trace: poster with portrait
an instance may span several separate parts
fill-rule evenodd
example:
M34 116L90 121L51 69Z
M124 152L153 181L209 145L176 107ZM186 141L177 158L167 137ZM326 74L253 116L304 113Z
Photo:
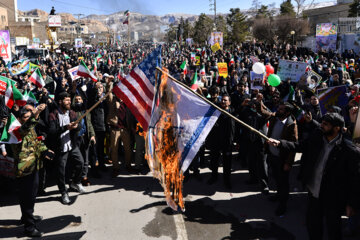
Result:
M211 46L216 45L214 44L219 43L219 44L222 48L223 44L223 33L221 32L212 32L211 35L209 43Z
M75 41L75 47L78 48L82 48L83 47L83 43L82 38L76 38Z
M316 25L316 51L323 50L327 51L330 50L335 50L337 49L336 44L337 46L337 24L331 23L321 23Z
M2 58L6 63L11 62L12 58L11 57L11 47L10 38L10 34L8 30L0 30L0 55Z
M264 77L264 73L260 74L258 74L252 71L250 71L251 88L252 89L257 89L262 90L263 88Z
M27 59L22 59L17 61L8 63L8 68L11 75L12 76L20 75L21 74L25 73L30 70L29 69L30 66L29 65L30 61Z

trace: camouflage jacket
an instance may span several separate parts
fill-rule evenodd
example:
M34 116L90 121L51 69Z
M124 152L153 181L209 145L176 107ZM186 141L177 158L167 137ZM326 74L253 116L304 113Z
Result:
M46 152L47 148L42 141L37 139L37 135L35 131L35 127L38 122L34 117L31 117L26 123L22 125L19 132L20 132L22 138L22 142L18 144L11 145L13 153L13 156L15 160L15 173L16 177L21 177L29 175L35 171L35 170L39 170L42 166L42 162L41 155L45 150Z

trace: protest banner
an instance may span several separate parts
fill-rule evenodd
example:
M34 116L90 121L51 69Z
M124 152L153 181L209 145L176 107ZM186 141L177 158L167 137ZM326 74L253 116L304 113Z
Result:
M195 65L198 66L200 65L200 56L196 56L195 59Z
M77 75L78 69L79 68L77 65L76 67L69 69L68 72L70 74L72 81L76 80L77 79L81 77Z
M225 78L227 78L228 74L228 72L227 63L217 63L218 67L219 76L221 76Z
M305 62L299 62L295 61L285 60L280 59L279 62L278 71L277 69L277 74L283 82L284 81L287 79L290 79L292 83L293 82L297 82L300 80L301 76L305 74L307 65Z
M0 30L0 56L6 63L11 62L11 47L10 38L10 34L8 30Z
M318 90L318 92L323 92L318 95L320 108L322 115L326 114L328 110L331 106L335 106L342 107L346 106L348 102L348 96L346 95L347 89L348 88L344 85L340 86L338 86L330 88L329 88L324 91L321 89Z
M221 49L220 45L221 44L217 43L211 46L212 53L213 52L215 52Z
M262 74L258 74L252 71L250 71L251 88L252 89L257 89L262 90L263 88L264 73Z
M223 33L221 32L212 32L210 37L209 44L212 46L216 44L217 43L219 43L220 46L223 46Z
M337 40L337 25L334 23L321 23L316 25L316 51L322 50L326 51L331 50L336 50Z
M8 68L11 75L12 76L14 76L22 74L28 71L29 69L29 65L30 61L27 59L22 59L14 62L10 62L8 65Z
M82 38L76 38L75 41L75 47L78 48L82 48L83 47L83 43Z

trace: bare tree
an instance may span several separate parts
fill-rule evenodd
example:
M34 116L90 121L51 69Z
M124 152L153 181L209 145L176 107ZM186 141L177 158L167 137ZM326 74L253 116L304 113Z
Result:
M302 11L303 6L305 2L305 0L294 0L296 4L296 14L297 18L299 16L301 11Z

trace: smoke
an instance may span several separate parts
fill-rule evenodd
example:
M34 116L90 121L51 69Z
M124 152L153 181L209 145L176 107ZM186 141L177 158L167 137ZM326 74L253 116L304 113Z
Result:
M113 13L123 11L129 10L131 12L137 12L143 14L148 14L152 15L155 13L147 7L148 1L130 0L132 1L124 0L99 0L101 1L97 1L97 6L98 4L99 9L112 9Z

